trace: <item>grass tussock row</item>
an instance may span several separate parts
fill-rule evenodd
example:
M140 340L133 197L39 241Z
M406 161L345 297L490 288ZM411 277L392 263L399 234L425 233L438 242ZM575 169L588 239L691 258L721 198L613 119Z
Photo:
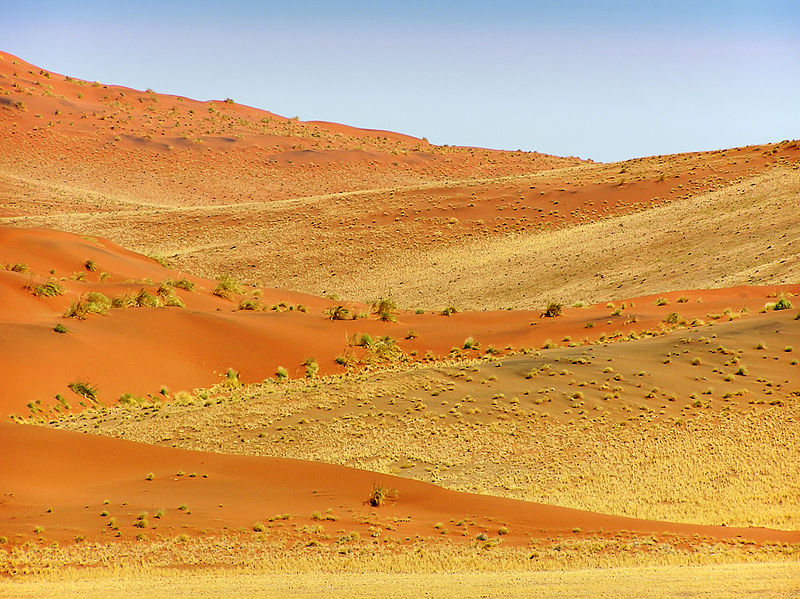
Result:
M689 566L741 562L792 562L800 557L800 546L767 543L759 547L745 540L710 543L677 536L633 537L622 534L613 539L596 537L532 540L528 547L503 547L501 542L474 541L470 544L454 544L433 539L402 544L391 540L361 540L351 535L330 543L309 543L302 539L287 548L285 538L278 533L261 532L247 535L238 534L196 537L156 538L138 542L53 544L43 545L28 543L0 553L0 574L14 577L35 576L42 580L64 580L76 575L79 567L81 576L102 576L123 571L129 576L162 569L205 566L253 572L292 573L397 572L479 572L575 570L593 568L648 566Z

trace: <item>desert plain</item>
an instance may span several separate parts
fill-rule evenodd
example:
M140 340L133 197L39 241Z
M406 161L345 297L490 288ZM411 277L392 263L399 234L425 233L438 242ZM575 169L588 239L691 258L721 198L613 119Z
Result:
M225 99L209 102L75 79L0 52L0 462L0 595L5 596L316 596L643 596L800 596L800 146L796 141L603 163L538 153L436 145L403 134L287 118Z

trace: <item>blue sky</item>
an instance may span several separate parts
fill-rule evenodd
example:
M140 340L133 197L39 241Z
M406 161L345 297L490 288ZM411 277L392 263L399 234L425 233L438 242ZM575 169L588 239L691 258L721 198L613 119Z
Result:
M2 49L42 67L72 76L203 99L225 98L306 120L327 120L427 137L433 143L531 150L608 161L638 156L746 145L800 137L800 1L667 2L648 1L592 2L471 2L250 2L237 0L182 2L11 2L0 0L3 28Z

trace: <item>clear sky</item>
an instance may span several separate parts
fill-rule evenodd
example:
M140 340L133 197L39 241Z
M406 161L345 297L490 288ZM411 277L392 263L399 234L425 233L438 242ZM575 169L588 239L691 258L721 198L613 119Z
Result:
M608 161L646 155L719 148L800 138L800 0L657 1L475 1L445 2L408 0L391 2L319 1L258 2L241 0L57 2L0 0L0 48L46 69L87 79L203 99L227 98L302 120L325 120L428 137L432 143L530 150Z

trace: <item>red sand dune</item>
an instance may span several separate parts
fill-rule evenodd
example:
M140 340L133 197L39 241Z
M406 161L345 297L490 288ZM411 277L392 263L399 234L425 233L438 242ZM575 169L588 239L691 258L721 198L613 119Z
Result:
M155 394L165 385L173 392L216 384L229 367L239 371L243 382L255 382L273 376L280 365L288 369L291 377L305 376L304 359L315 356L322 375L345 370L334 359L347 351L357 358L365 351L348 343L359 333L393 337L403 351L420 361L428 351L442 358L471 336L482 345L479 350L462 350L462 356L478 356L491 345L497 348L541 347L546 340L562 344L566 335L577 341L658 329L668 313L675 311L687 319L746 307L755 314L770 297L781 291L800 292L800 286L757 287L665 293L669 305L655 306L656 296L639 298L619 316L610 316L611 310L604 305L566 309L560 318L542 318L539 312L505 311L456 313L449 317L436 313L397 312L397 322L382 322L374 315L358 320L330 321L323 312L338 302L291 292L263 289L259 302L268 307L283 301L294 306L304 304L309 311L238 311L241 294L230 300L211 295L216 282L196 277L187 277L197 285L194 291L175 290L186 308L113 308L105 315L90 314L85 320L63 318L64 311L74 300L96 290L112 298L145 288L153 292L160 282L186 276L104 240L53 231L0 228L0 261L4 264L26 263L31 272L21 273L0 269L0 376L5 382L0 404L0 415L29 415L26 403L41 400L40 409L56 405L55 394L62 394L75 410L82 399L68 390L68 384L79 381L97 386L101 403L112 404L124 393ZM37 298L25 287L55 278L67 289L61 297ZM353 312L369 313L368 305L348 303ZM97 270L89 273L84 266L89 258L97 262ZM52 329L59 322L69 331L61 335ZM675 303L682 294L690 299L685 303ZM75 273L83 273L86 280L74 280ZM413 329L416 338L405 339Z
M288 521L279 521L279 534L294 538L296 525L320 523L329 535L341 529L369 534L364 517L385 525L391 518L395 531L382 530L382 536L399 539L434 536L441 538L434 524L467 517L471 535L463 537L460 529L447 539L469 543L479 531L494 534L502 524L510 530L503 544L527 544L530 538L618 533L698 535L705 539L732 539L738 537L760 541L800 543L800 532L687 525L630 519L501 498L449 491L427 483L332 465L285 459L205 453L152 446L123 440L15 424L0 424L0 455L15 457L0 461L0 533L13 544L41 536L49 540L71 540L80 534L89 539L110 539L114 532L107 525L109 518L115 518L124 541L143 531L149 536L210 533L239 528L250 530L255 522L266 522L275 515L292 514ZM375 483L397 490L397 500L373 509L365 501ZM148 527L141 529L133 526L142 510L148 512ZM312 513L325 514L329 509L337 520L316 522ZM164 517L156 520L152 515L163 508ZM36 526L44 527L44 533L34 534Z

